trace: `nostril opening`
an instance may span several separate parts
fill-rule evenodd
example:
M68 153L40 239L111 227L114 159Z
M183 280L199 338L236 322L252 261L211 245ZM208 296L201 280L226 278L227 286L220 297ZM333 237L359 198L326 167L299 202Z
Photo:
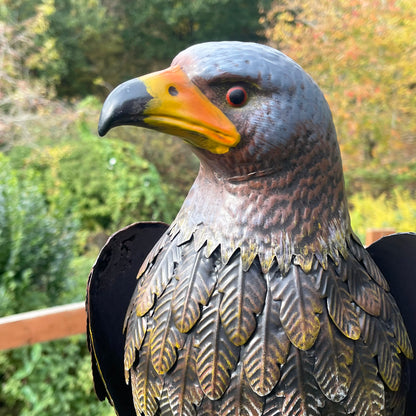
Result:
M168 90L169 94L172 96L176 96L178 95L178 91L174 86L170 86Z

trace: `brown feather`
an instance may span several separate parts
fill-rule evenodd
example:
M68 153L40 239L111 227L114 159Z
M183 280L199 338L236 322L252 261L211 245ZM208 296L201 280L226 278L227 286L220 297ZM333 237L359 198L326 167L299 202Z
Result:
M378 370L374 359L368 347L364 345L361 341L354 341L354 361L351 369L352 379L350 390L345 401L345 405L349 413L358 415L379 416L383 416L384 402L384 386L382 381L377 374Z
M160 296L173 276L175 269L181 258L181 249L173 242L164 247L157 257L158 260L153 267L150 268L148 273L144 275L143 279L140 279L132 300L136 305L136 312L138 316L143 316L154 306L155 296Z
M140 350L143 341L146 334L147 326L147 317L139 317L133 314L128 321L124 351L124 362L125 380L128 385L129 380L129 376L128 372L131 369L136 358L136 352Z
M265 277L268 282L268 286L264 308L261 314L258 318L258 325L257 329L248 343L242 354L242 359L244 363L244 371L252 389L260 396L264 396L270 393L277 383L280 377L280 369L279 364L285 363L289 350L290 342L284 330L281 325L279 316L280 308L280 302L272 300L272 286L270 281L274 276L271 270Z
M171 303L172 297L175 290L175 283L177 282L174 278L167 287L164 293L159 299L153 315L154 323L150 333L150 346L151 358L154 369L159 374L164 374L175 364L177 357L177 350L181 348L185 341L185 335L180 332L174 324L172 316Z
M263 308L266 289L266 284L258 264L254 261L248 271L244 272L241 256L237 252L226 266L219 271L218 284L218 291L223 294L220 306L220 311L221 321L225 331L230 340L237 346L245 344L253 332L256 327L256 316Z
M323 306L322 301L317 291L314 287L314 276L303 272L301 268L293 265L286 277L280 277L273 298L275 300L281 300L280 320L287 335L293 345L302 350L308 350L313 346L320 330L320 324L317 314L322 313Z
M196 371L196 358L193 346L193 337L188 335L184 348L180 351L176 366L172 372L166 380L170 404L173 415L182 416L193 416L197 414L195 408L200 405L204 395L201 387L198 382L198 377Z
M353 342L342 334L333 324L328 316L325 309L320 317L321 325L321 329L314 347L316 358L314 366L314 375L321 390L328 399L333 402L339 402L347 396L351 383L351 375L350 366L353 361Z
M156 373L151 362L149 347L149 335L147 332L146 339L139 353L139 361L137 367L133 367L130 372L131 376L134 406L138 415L142 413L146 416L153 416L156 414L158 407L158 401L161 395L163 384L163 380L161 376Z
M362 311L360 317L360 321L362 329L362 336L364 341L368 346L373 355L377 356L378 369L382 378L390 390L397 391L400 385L402 363L398 354L400 350L392 332L382 321L369 315Z
M196 329L196 340L195 345L198 349L197 360L197 372L199 382L204 392L210 399L215 400L220 398L228 387L231 379L231 372L235 367L237 363L239 355L239 348L232 343L227 336L222 326L219 312L219 308L221 300L221 293L215 292L208 305L203 311L201 319L198 323Z
M348 290L348 286L344 282L347 274L345 269L343 268L344 274L338 274L336 267L331 264L327 270L321 270L317 275L321 294L326 297L327 310L332 320L339 330L347 337L354 340L359 339L361 330L360 329L358 314L352 302L352 298Z
M361 265L357 263L348 269L351 271L348 274L348 284L350 293L355 303L368 313L374 316L379 316L381 312L381 292L383 289L374 282L366 272Z
M261 416L263 412L264 399L255 393L250 387L244 375L245 371L243 367L243 363L240 361L232 376L230 385L228 389L225 393L222 401L220 414L230 416Z
M191 329L200 317L200 311L201 305L205 306L210 298L216 282L216 276L214 272L214 256L206 258L203 253L203 248L195 252L192 243L183 248L183 254L184 260L178 266L176 277L179 281L172 300L172 307L174 323L180 332L185 333Z
M314 359L310 352L301 351L292 345L286 362L282 367L282 375L277 387L279 393L283 398L281 413L282 416L320 416L320 409L324 404L324 398L317 385L313 376L313 365Z
M411 343L401 315L397 305L394 299L390 293L383 293L381 319L388 324L388 326L392 329L400 349L403 353L408 359L414 359L414 355Z

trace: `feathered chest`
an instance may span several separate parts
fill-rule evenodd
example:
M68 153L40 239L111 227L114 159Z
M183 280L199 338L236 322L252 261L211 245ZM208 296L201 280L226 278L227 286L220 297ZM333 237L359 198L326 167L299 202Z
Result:
M412 355L410 343L398 310L382 275L362 247L350 239L347 255L336 264L330 260L324 269L316 259L308 272L293 263L284 273L275 261L265 273L256 255L247 269L238 248L225 263L218 247L206 256L205 245L196 244L194 239L178 244L181 240L178 234L167 233L149 255L143 267L126 319L125 369L126 381L130 380L137 414L152 415L344 415L353 413L361 416L391 415L393 407L403 406L406 388L403 359Z

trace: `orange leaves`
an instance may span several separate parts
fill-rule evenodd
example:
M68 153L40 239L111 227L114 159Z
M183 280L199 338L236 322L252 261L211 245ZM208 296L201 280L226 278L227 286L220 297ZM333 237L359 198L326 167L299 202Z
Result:
M265 31L270 43L300 63L312 76L323 90L330 104L342 149L345 168L350 170L361 166L367 168L370 161L382 166L388 161L394 161L399 164L414 163L416 155L416 96L411 88L416 82L413 65L416 60L416 50L414 46L414 34L416 30L416 12L409 1L377 0L312 0L308 2L294 0L275 6L269 14L269 28ZM291 23L286 17L285 8L292 11ZM407 150L407 157L403 152L404 146ZM407 143L399 147L398 143Z

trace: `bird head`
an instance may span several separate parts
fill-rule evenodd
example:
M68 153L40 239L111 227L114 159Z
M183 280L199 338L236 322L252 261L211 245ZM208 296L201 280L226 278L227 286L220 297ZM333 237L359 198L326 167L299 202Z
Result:
M239 230L231 230L229 225L222 227L232 242L228 252L238 248L245 251L246 231L258 236L250 238L249 247L257 247L247 254L247 265L265 244L267 252L284 251L288 262L296 252L310 268L312 254L323 250L322 259L328 254L343 250L349 222L345 201L341 159L331 113L322 92L312 79L299 65L279 51L263 45L238 42L209 42L192 46L177 55L169 68L125 82L111 92L104 104L99 121L99 134L104 135L113 127L121 125L134 125L162 131L183 138L201 161L201 171L179 216L187 225L187 237L196 230L198 224L217 224L222 214L224 223L239 219ZM217 231L212 231L213 244L227 245ZM201 194L195 191L201 187L209 203L200 204ZM267 269L274 254L269 254L263 268ZM258 213L261 202L267 206ZM210 185L221 182L221 187Z
M280 52L264 45L238 42L209 42L190 47L176 56L169 68L128 81L117 87L107 98L102 111L99 124L99 133L104 136L110 128L120 125L134 125L162 131L181 137L190 144L201 161L214 164L217 174L221 171L228 176L255 175L266 170L293 169L287 162L299 152L299 137L307 136L309 144L327 146L326 140L332 140L336 146L335 132L330 111L321 91L311 78L292 60Z

